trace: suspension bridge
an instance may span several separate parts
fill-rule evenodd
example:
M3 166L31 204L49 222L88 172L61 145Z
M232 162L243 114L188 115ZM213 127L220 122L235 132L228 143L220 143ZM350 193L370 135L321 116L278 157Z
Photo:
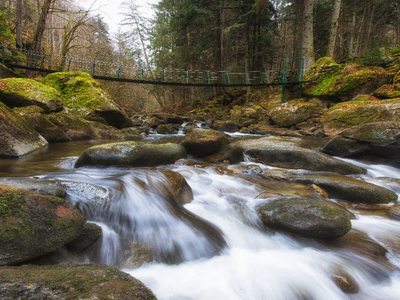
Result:
M282 85L282 101L284 101L285 87L288 84L297 86L297 92L301 98L302 84L309 81L303 81L304 69L304 59L299 57L287 57L285 61L285 66L284 70L277 71L269 70L240 72L230 71L191 70L168 68L163 69L147 70L139 68L135 65L101 61L86 60L74 57L50 55L44 53L27 50L15 50L2 45L1 50L1 62L9 68L14 68L25 69L31 71L47 73L80 71L89 73L95 79L122 82L128 82L142 84L177 86L208 87L257 87L278 85ZM296 70L289 61L300 60L302 67Z

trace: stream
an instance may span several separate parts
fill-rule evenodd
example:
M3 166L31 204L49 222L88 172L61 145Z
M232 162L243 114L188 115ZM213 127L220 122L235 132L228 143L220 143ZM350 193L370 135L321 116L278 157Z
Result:
M192 166L160 165L149 175L136 168L111 167L105 168L83 167L75 170L74 164L81 153L90 146L114 141L105 140L52 143L47 148L33 152L17 160L0 159L0 179L43 180L60 183L68 192L68 200L79 208L88 220L102 227L103 235L95 244L81 253L70 255L73 261L83 263L94 262L117 266L123 271L141 280L161 300L214 300L306 299L310 300L359 299L400 300L400 221L378 211L358 209L341 201L357 217L351 221L353 230L369 240L364 249L357 244L351 248L323 241L303 238L292 234L264 228L256 213L255 207L267 199L260 196L265 189L279 193L300 195L308 190L304 185L267 179L261 175L235 172L231 175L221 174L215 171L216 166L189 158ZM144 188L142 184L152 180L156 188L164 184L160 169L166 169L181 173L193 191L193 201L183 206L191 213L202 218L220 229L226 242L226 247L216 256L214 243L206 234L170 212L160 193ZM400 178L400 169L385 165L367 165L357 160L344 159L368 169L368 173L357 178L391 189L400 195L400 181L384 181L382 177ZM332 273L339 269L349 275L359 288L358 293L344 293L332 279ZM253 162L244 162L239 164L222 165L229 170L242 170L251 165L256 165L264 171L273 167ZM145 141L155 143L175 142L179 136L150 135ZM369 248L373 244L388 251L382 255L371 252ZM313 148L318 148L320 140L310 140ZM233 139L245 138L234 134Z

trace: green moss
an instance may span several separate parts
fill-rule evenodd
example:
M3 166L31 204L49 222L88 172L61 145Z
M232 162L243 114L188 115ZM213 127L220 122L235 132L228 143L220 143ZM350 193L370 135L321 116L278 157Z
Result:
M103 265L88 264L84 265L70 264L62 264L51 266L28 266L0 268L0 280L4 283L17 283L23 281L22 287L26 296L30 292L41 299L54 299L45 293L50 291L54 295L59 295L53 298L71 299L125 299L152 300L156 299L153 293L138 280L120 271L116 268ZM21 289L21 284L17 284L12 287L17 290ZM31 291L25 286L32 286L36 287Z
M107 93L88 73L80 72L59 72L48 75L43 81L44 84L55 88L60 94L64 104L69 108L77 110L92 111L96 109L101 109L106 107L111 100Z
M12 78L8 78L6 79L0 80L0 94L9 95L15 95L21 97L25 99L34 100L41 102L46 102L50 100L53 100L61 102L61 97L58 91L37 81L32 79Z

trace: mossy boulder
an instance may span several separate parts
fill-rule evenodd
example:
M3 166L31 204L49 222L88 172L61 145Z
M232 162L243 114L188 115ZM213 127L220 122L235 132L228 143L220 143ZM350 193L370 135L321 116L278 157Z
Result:
M275 200L261 206L257 210L258 214L265 226L284 230L295 233L304 237L312 238L327 239L338 238L344 236L351 228L350 213L343 207L335 203L329 201L316 198L306 197L287 197Z
M142 142L128 141L127 142L111 143L92 147L83 152L76 162L74 167L91 166L154 166L164 164L170 164L181 158L186 158L186 151L184 147L180 145L171 143L163 144L151 144Z
M321 67L319 61L326 58L322 58L317 61L315 66L312 67L310 71L305 74L305 80L311 80L312 82L304 85L303 94L309 96L328 98L338 101L349 101L360 95L369 95L382 85L390 81L390 74L383 69L383 68L358 64L338 65L332 64L328 67ZM317 72L319 68L323 72Z
M330 198L337 198L343 200L368 204L384 204L396 201L398 197L396 193L388 189L360 180L350 177L334 174L312 174L308 175L304 175L293 178L290 180L304 184L315 184L325 190L328 194Z
M385 84L373 93L373 97L374 96L381 99L389 99L400 98L400 90L398 89L398 85L394 86L390 84Z
M339 103L330 108L323 116L321 119L325 133L330 136L338 134L342 130L352 127L369 123L384 122L400 122L400 98L386 100L382 100L372 97L364 97L354 101Z
M0 157L10 157L17 158L30 152L48 145L48 142L19 116L1 102L0 105Z
M187 152L197 157L204 157L216 153L230 142L229 138L228 138L221 132L209 129L200 129L196 128L188 134L186 135L184 139L181 143L182 146L186 148Z
M227 160L233 163L239 162L244 160L244 155L248 155L253 159L262 161L266 164L276 167L295 169L303 169L315 171L329 171L341 174L361 174L367 171L362 168L335 158L320 152L310 149L298 138L272 137L265 137L267 138L254 139L235 142L230 144L221 151L215 155L206 159L209 161L220 161Z
M230 119L233 121L241 121L251 119L255 119L257 120L267 115L265 109L258 105L246 105L242 106L236 105L230 111Z
M88 121L81 117L71 114L63 112L58 113L52 113L47 115L46 118L49 122L53 124L63 131L67 137L71 140L81 140L88 139L101 138L102 136L98 130L93 126L94 122Z
M6 267L0 268L0 280L2 283L0 287L0 298L5 299L80 299L84 300L95 299L148 300L156 300L155 295L141 282L135 278L117 269L117 268L104 265L90 264L78 265L80 264L60 264L52 266L41 266L29 265L14 267Z
M177 134L178 132L178 130L171 124L161 124L157 126L156 130L158 134Z
M101 85L94 80L89 74L82 72L59 72L48 75L43 81L44 84L54 88L60 93L63 103L68 109L68 111L81 116L90 116L103 118L110 125L119 128L129 127L132 126L132 122L121 108L113 101L108 93L103 89Z
M13 187L6 185L0 185L0 265L10 265L17 264L53 251L76 238L81 234L85 220L81 213L66 200L58 197L41 195L27 190Z
M110 137L114 139L117 139L127 141L138 141L143 139L142 135L139 134L138 130L132 127L127 127L129 128L124 128L119 130L115 130L111 131L112 130L108 129L108 132L110 132ZM107 128L104 129L107 130Z
M377 122L353 127L342 131L334 137L323 147L321 151L330 155L346 157L359 157L362 155L370 155L383 158L396 160L400 159L400 122Z
M66 248L71 252L76 252L81 251L87 248L96 242L102 235L102 228L96 224L92 223L85 223L83 230L80 236L79 236L75 239L67 244L66 243Z
M62 142L71 141L71 138L60 128L54 124L49 120L48 115L44 114L40 112L32 111L32 106L27 107L15 108L12 110L20 116L33 128L42 136L43 136L46 141L50 143L55 142Z
M290 100L268 111L268 115L274 123L280 127L284 127L288 128L306 120L313 116L322 106L318 101Z
M0 80L0 101L12 108L17 107L36 105L42 108L46 113L62 111L63 109L62 100L58 91L35 80L22 78L8 78Z
M239 130L236 124L230 121L215 121L213 125L213 129L222 132L228 132L233 133L238 131Z

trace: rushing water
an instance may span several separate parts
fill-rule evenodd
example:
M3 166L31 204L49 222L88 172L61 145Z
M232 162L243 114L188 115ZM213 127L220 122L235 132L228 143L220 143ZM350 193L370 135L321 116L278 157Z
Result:
M144 187L157 178L157 186L163 186L162 174L156 171L150 176L134 168L83 168L75 169L73 165L80 153L89 146L87 141L51 144L47 149L33 153L19 160L0 160L0 177L19 177L26 180L47 180L52 183L56 182L68 191L68 200L79 207L89 221L103 227L103 237L87 250L73 256L76 262L95 262L118 266L124 271L141 280L161 299L175 300L254 299L368 299L391 300L400 299L400 231L399 220L355 209L356 219L352 221L352 227L367 236L371 243L387 250L386 256L363 255L363 249L351 249L344 247L331 247L322 241L307 239L264 228L256 215L255 206L265 200L259 196L266 187L270 191L298 194L306 193L307 187L297 184L272 181L258 175L244 174L231 176L218 173L213 165L185 166L177 167L171 165L161 166L157 169L170 169L183 175L193 191L194 200L184 206L188 211L210 222L221 230L227 245L219 255L213 255L216 246L203 232L170 211L169 205L159 192ZM388 183L380 177L400 178L400 170L389 166L381 165L368 165L352 160L346 160L368 168L368 174L358 178L400 192L398 183ZM332 272L338 268L350 276L360 286L357 294L345 294L332 279ZM223 166L233 170L240 169L251 163ZM264 171L269 167L259 164ZM166 140L153 139L154 143Z

